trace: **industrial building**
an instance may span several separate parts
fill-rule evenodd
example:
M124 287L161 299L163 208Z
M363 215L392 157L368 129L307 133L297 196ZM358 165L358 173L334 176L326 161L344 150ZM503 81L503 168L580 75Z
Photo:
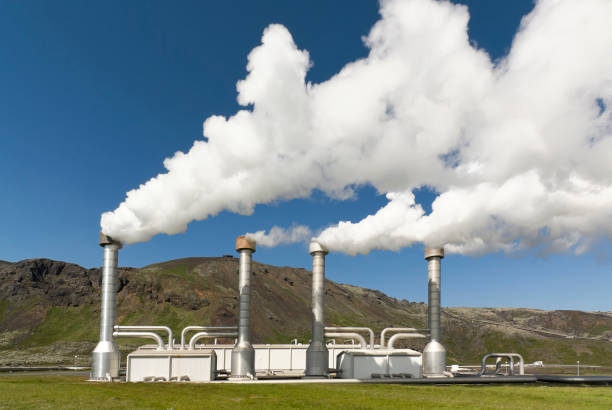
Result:
M102 277L100 340L93 352L91 381L162 382L330 382L397 383L485 383L534 382L550 376L525 375L523 359L519 353L488 353L483 356L480 371L464 372L460 366L446 367L446 351L441 342L440 300L441 278L441 263L444 256L444 248L426 248L424 257L427 262L428 282L428 330L405 327L391 327L383 329L377 340L375 333L368 327L325 326L325 260L329 251L320 243L312 239L309 249L313 259L312 278L312 317L311 340L307 345L295 342L288 344L253 344L251 340L251 297L252 261L256 248L255 240L240 235L236 240L236 250L239 254L238 289L238 316L236 326L208 326L193 324L182 329L178 344L170 327L157 325L147 326L115 325L118 254L123 244L101 233L100 244L104 250L104 261ZM148 339L148 342L127 355L125 376L120 376L121 356L114 339L123 337ZM408 339L429 339L423 351L397 347L397 341ZM560 378L555 381L578 382L608 382L611 378ZM495 372L487 372L487 359L497 359ZM230 344L219 343L219 339L235 341ZM506 369L504 375L499 369L505 361Z

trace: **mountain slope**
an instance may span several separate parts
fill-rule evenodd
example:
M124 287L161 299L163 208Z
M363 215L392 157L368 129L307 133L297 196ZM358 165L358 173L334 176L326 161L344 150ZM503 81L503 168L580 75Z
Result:
M86 269L74 264L44 259L34 259L0 265L0 365L73 362L75 354L80 363L87 363L99 333L100 269ZM545 311L530 309L443 308L443 343L447 347L449 363L477 363L484 353L495 351L516 351L523 354L527 361L542 360L553 363L574 363L577 359L584 363L612 365L612 314L570 311ZM236 324L237 302L238 259L231 257L214 258L185 258L138 268L120 268L117 301L117 323L122 324L151 324L171 326L178 336L185 325L232 325ZM253 266L252 291L253 342L259 343L289 342L294 337L306 343L310 336L311 273L303 269L266 265L255 262ZM328 281L326 285L326 320L329 325L368 326L379 332L383 327L395 326L425 328L427 320L427 305L388 297L381 292ZM119 339L122 351L129 351L143 341ZM422 349L423 342L411 345Z

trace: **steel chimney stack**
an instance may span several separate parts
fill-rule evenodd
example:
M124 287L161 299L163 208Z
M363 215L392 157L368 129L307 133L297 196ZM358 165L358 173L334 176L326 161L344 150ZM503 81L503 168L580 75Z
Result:
M328 374L328 363L329 357L324 338L324 297L325 291L324 287L325 275L325 256L329 251L318 242L314 240L310 242L309 252L313 257L313 267L312 272L313 276L312 295L312 327L311 342L306 353L306 367L305 374L309 377L326 377Z
M236 241L236 251L238 251L240 256L239 263L239 287L238 330L238 339L231 356L231 378L238 379L255 378L254 359L254 351L251 341L251 305L250 301L251 295L252 255L256 249L256 242L253 240L244 236L239 236Z
M100 239L99 243L104 249L104 255L102 276L101 303L100 340L92 354L92 365L91 380L110 380L119 376L120 357L120 353L113 339L113 328L116 316L116 301L117 279L118 252L122 247L121 242L117 241L106 235L100 232Z
M440 342L441 333L440 316L440 283L441 259L444 258L444 248L425 248L425 258L428 263L428 324L430 332L430 341L425 347L423 354L423 373L427 376L442 376L446 369L446 350Z

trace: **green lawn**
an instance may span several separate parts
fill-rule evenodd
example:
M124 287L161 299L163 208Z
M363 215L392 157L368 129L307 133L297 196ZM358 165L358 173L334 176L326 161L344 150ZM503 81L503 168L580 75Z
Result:
M441 386L314 384L268 384L264 385L139 383L91 383L84 381L82 376L19 375L15 376L0 376L0 408L44 409L61 408L152 408L156 409L219 408L439 408L547 408L555 409L570 408L612 408L612 387L579 387L536 385Z

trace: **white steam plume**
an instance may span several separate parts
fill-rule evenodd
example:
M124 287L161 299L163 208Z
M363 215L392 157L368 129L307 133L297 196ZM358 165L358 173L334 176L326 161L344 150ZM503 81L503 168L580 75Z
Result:
M278 245L295 243L298 242L304 242L312 238L312 232L309 227L302 225L297 225L286 229L276 226L270 229L268 234L264 229L253 233L247 233L245 236L256 241L257 245L268 247L274 247Z
M242 110L230 118L212 116L204 122L204 134L209 141L197 141L187 154L180 152L163 163L169 170L129 193L117 210L102 215L101 223L104 233L128 243L147 240L157 233L182 233L191 220L200 220L226 209L248 215L256 204L309 196L315 188L334 198L345 199L353 195L352 187L369 184L388 196L389 204L358 223L342 222L323 231L318 239L332 250L362 254L374 249L397 249L417 242L445 246L449 252L472 253L514 249L542 244L554 251L584 251L592 241L612 234L612 0L541 0L523 21L507 56L494 65L486 53L471 46L467 32L468 14L467 7L433 0L382 0L381 17L364 41L370 52L366 58L349 63L335 76L319 85L305 82L310 63L308 52L299 50L285 27L271 24L264 32L261 45L249 54L246 79L238 83L238 103L253 110ZM412 191L425 185L439 193L428 216L415 201Z

